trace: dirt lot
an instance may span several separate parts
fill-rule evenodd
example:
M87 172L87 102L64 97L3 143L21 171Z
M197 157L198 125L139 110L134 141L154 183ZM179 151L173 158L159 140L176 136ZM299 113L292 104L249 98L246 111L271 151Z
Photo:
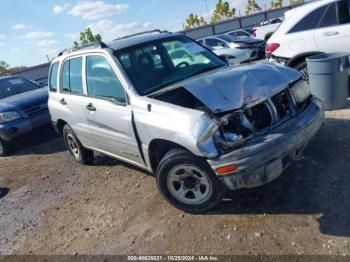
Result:
M327 113L327 119L324 126L307 148L302 159L287 169L279 179L265 186L255 189L232 192L218 210L204 215L189 215L175 209L163 200L157 190L154 179L151 175L104 156L99 155L91 166L81 166L71 161L61 139L48 126L24 140L14 156L0 159L0 187L5 188L0 197L0 254L193 254L350 254L350 100L347 109Z

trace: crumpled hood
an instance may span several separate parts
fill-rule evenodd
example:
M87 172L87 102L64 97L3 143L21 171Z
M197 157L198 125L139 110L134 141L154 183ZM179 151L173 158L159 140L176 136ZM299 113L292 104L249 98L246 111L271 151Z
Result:
M214 113L229 111L240 108L244 105L264 97L270 97L286 88L291 83L301 78L300 73L296 70L270 63L263 63L261 64L253 64L241 66L231 67L211 71L205 74L202 74L181 83L184 88L196 97L207 107Z

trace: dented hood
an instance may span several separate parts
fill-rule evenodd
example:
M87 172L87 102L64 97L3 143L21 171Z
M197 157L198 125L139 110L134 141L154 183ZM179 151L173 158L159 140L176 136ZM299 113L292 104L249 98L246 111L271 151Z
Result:
M207 107L214 113L229 111L240 108L244 105L264 97L270 97L286 88L289 84L301 78L300 72L286 67L280 66L270 63L263 63L261 64L253 64L235 67L227 67L223 69L214 70L197 76L181 83L184 88L196 97Z

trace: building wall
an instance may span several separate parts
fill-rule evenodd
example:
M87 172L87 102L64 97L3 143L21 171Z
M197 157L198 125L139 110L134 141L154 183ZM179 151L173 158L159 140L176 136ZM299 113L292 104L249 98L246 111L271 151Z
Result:
M44 64L43 64L27 68L26 69L12 74L12 75L19 76L20 76L27 79L38 82L38 83L42 83L47 86L48 80L49 69L50 63L46 63Z
M237 29L251 27L259 23L266 21L270 19L279 17L283 16L285 12L297 6L287 6L278 9L268 10L253 14L252 15L239 17L224 21L213 25L211 24L203 26L180 32L194 39L197 39L217 34L224 33Z

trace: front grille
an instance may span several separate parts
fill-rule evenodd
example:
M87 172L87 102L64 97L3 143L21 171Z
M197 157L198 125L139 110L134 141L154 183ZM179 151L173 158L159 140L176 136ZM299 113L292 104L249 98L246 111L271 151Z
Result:
M270 111L266 103L260 103L250 108L245 111L245 114L247 118L253 126L255 130L260 131L272 125L272 119Z
M283 118L292 113L292 108L289 97L288 96L288 90L285 90L275 95L271 98L271 100L275 107L277 111L278 115L280 119Z
M25 108L24 110L25 112L28 116L29 117L35 116L37 115L48 111L48 108L46 103L42 103L44 104L41 104Z
M292 98L289 90L287 88L281 92L264 101L246 109L244 112L244 114L252 126L254 130L260 132L266 129L276 125L281 122L290 117L295 113L296 106Z

